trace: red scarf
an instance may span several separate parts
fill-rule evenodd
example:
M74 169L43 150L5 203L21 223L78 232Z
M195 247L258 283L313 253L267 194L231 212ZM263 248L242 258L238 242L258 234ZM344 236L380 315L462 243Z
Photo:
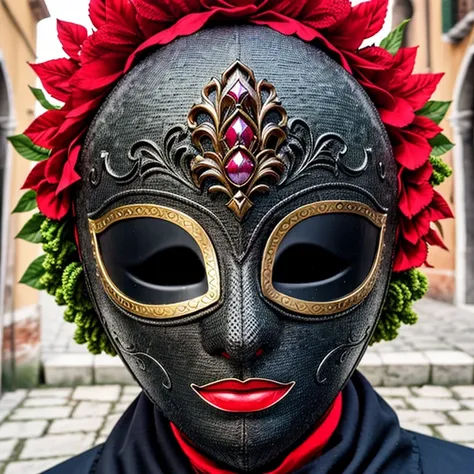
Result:
M279 467L272 471L264 474L288 474L303 467L313 459L317 457L325 447L335 431L339 423L342 412L342 392L337 397L323 422L318 427L309 437L283 460ZM210 460L197 451L185 438L175 426L171 422L171 427L175 437L179 445L188 458L197 474L236 474L231 471L221 469L215 462Z

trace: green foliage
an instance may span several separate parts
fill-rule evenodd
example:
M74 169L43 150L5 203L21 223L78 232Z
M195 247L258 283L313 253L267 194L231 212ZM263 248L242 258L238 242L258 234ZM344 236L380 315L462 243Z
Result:
M452 101L428 101L423 108L416 112L417 115L426 117L432 120L437 124L440 124L445 117L448 111Z
M44 148L40 147L36 145L24 134L17 135L8 137L8 139L16 151L24 158L30 161L42 161L46 159L50 156L50 151Z
M66 307L64 318L67 322L75 323L77 327L74 338L76 342L87 345L88 350L95 355L104 352L111 355L116 355L115 351L102 326L93 306L86 288L84 274L75 243L73 229L73 224L70 220L56 221L46 219L40 228L45 256L43 264L44 272L40 280L41 285L50 295L54 296L57 304Z
M31 263L21 279L20 283L24 284L38 290L42 290L45 288L41 283L41 279L45 272L43 265L46 255L42 255Z
M414 325L417 321L417 316L412 307L413 303L423 297L426 293L428 289L428 280L418 269L413 269L405 272L393 273L389 286L387 295L380 319L371 341L371 344L384 340L389 341L397 337L402 324Z
M18 203L12 213L19 213L31 211L37 207L36 198L36 192L32 190L29 190L21 197Z
M430 139L430 144L433 148L431 155L435 157L438 157L443 155L450 151L455 145L443 134L441 133L431 140Z
M42 236L40 230L41 226L45 220L45 216L40 213L35 213L31 218L23 227L17 235L16 238L17 238L33 243L42 243Z
M41 106L47 110L55 110L60 109L60 107L54 105L49 102L44 93L42 89L36 88L29 86L30 89L35 97L41 105Z
M451 167L447 164L439 157L432 156L430 159L431 164L433 168L433 174L430 180L430 182L433 186L437 186L441 185L444 181L452 175L452 171Z
M379 46L394 55L398 52L402 45L406 28L410 20L408 19L404 21L396 28L384 39L381 42Z

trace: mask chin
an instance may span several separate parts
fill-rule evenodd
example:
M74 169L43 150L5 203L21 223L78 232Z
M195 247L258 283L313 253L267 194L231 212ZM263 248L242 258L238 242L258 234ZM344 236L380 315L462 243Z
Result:
M191 37L181 38L150 55L130 71L111 94L91 126L80 162L82 181L78 186L76 205L79 239L86 278L97 312L123 360L156 406L203 454L236 472L261 472L272 466L315 430L357 366L375 329L388 286L394 245L397 195L396 172L390 144L376 111L359 85L323 52L295 38L284 36L266 28L242 26L207 29ZM202 144L210 168L202 171L193 126L184 126L195 103L202 107L202 89L234 64L236 59L255 75L255 86L265 77L278 93L278 114L266 117L268 127L277 124L283 107L289 119L284 129L287 139L278 146L278 137L267 142L276 149L278 167L262 178L260 191L251 195L251 206L231 187L227 179L242 180L240 190L250 185L252 169L245 160L233 162L227 177L215 172L215 144L211 139ZM183 74L182 63L192 64L199 59L191 74ZM262 43L267 51L279 51L278 59L261 53ZM210 118L195 114L197 127ZM244 133L250 147L254 146L249 132ZM246 157L256 159L256 149ZM215 90L206 97L216 100ZM263 100L273 96L263 91ZM260 132L250 126L255 137Z

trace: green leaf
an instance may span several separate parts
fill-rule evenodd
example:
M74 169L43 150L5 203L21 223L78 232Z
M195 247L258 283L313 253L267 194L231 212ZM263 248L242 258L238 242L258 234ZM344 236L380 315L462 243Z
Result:
M50 154L50 151L44 148L40 147L36 145L25 135L21 134L22 135L17 135L8 137L8 139L18 153L24 158L31 161L42 161L48 158Z
M36 88L29 86L30 89L35 97L42 106L44 108L47 110L56 110L61 108L60 106L56 106L50 103L46 97L42 89Z
M428 101L424 107L416 112L417 115L426 117L432 120L439 125L446 115L448 111L452 101Z
M380 42L380 47L385 49L393 55L395 55L401 47L403 42L405 30L410 20L408 19L404 21L396 28L385 38Z
M36 192L32 190L28 190L21 198L12 213L18 213L31 211L37 207L36 198Z
M32 243L42 243L42 236L40 230L42 224L46 218L43 214L39 213L35 213L32 217L23 227L16 237L17 238L25 240Z
M441 133L434 138L429 142L433 147L431 154L431 156L438 157L443 155L450 151L455 145L443 134Z
M45 253L39 257L32 262L27 269L19 282L19 283L24 284L38 290L45 289L40 283L41 277L45 274L45 270L43 267L43 263L46 257Z

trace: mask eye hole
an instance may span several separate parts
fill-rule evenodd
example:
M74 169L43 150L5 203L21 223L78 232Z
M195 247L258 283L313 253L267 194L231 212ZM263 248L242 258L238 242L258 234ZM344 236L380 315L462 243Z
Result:
M200 224L191 217L177 210L152 204L131 204L115 208L96 220L89 219L89 225L98 271L98 275L109 298L125 310L135 315L152 319L167 319L176 318L196 313L218 302L220 298L220 277L217 256L211 240Z
M171 287L193 285L197 284L206 279L205 268L202 261L194 251L186 247L181 247L177 246L168 248L164 250L156 252L144 261L129 267L128 272L133 279L142 281L150 285L154 285L164 287Z
M299 284L315 282L322 282L338 276L349 268L350 262L338 256L324 248L317 245L300 243L291 246L285 249L276 259L273 271L273 281L277 284Z
M261 286L263 295L269 300L294 313L311 316L320 316L338 313L348 309L362 301L370 292L374 286L382 257L383 241L387 216L377 212L363 203L352 201L322 201L303 206L290 213L278 223L269 237L263 254L261 276Z

